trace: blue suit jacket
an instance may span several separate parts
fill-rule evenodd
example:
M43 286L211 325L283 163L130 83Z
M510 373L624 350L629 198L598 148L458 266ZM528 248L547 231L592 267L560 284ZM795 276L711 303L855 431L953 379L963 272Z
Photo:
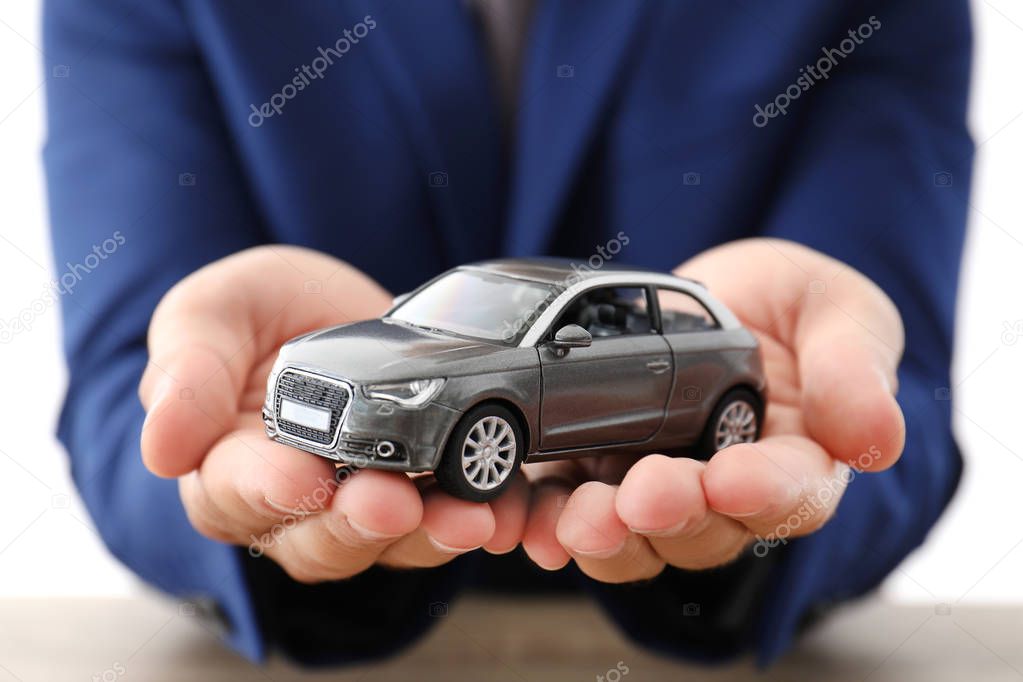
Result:
M260 585L238 550L201 538L185 519L175 484L147 474L137 449L143 414L134 392L147 358L144 336L153 307L170 286L206 262L267 241L295 243L334 253L400 292L457 263L502 255L555 254L584 257L621 230L631 237L619 260L667 270L711 245L754 234L794 239L845 261L877 281L898 305L908 330L898 397L909 425L906 454L891 472L856 478L832 523L819 533L786 546L743 643L767 661L784 649L807 614L875 587L923 538L955 490L961 463L950 429L950 404L939 389L948 385L956 288L973 149L964 122L971 42L967 0L724 2L606 0L541 2L534 19L513 143L505 145L484 47L460 0L295 2L168 0L48 0L44 15L49 107L46 162L57 266L78 262L117 230L125 244L62 299L70 384L58 431L71 456L74 477L105 541L116 556L149 582L173 594L215 598L230 622L229 642L251 658L280 643L259 611ZM447 600L471 567L471 559L444 569L398 574L377 573L345 583L296 590L329 605L333 640L302 653L308 660L353 660L403 645L429 624L427 602ZM627 632L647 644L673 653L709 656L714 647L671 625L684 607L660 589L684 595L689 574L670 570L658 584L629 591L589 585ZM874 15L880 27L817 81L796 80ZM346 44L338 40L360 22L374 26ZM322 77L300 79L303 64L322 68ZM394 597L366 604L367 589ZM349 644L352 631L369 633L361 646ZM773 117L754 120L756 104Z

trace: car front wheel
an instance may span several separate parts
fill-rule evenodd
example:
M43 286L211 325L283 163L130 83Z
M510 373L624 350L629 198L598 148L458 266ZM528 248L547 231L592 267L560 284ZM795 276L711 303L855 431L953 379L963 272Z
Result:
M496 404L484 404L470 410L459 421L448 440L440 464L435 473L439 485L447 492L459 498L477 502L485 502L496 498L509 483L520 466L524 455L525 439L517 419L507 408Z

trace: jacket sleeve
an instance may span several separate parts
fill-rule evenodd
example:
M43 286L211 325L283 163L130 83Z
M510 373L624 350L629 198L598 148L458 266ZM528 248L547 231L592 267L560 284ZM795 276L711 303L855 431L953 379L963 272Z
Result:
M764 664L786 651L799 628L832 604L873 590L924 538L953 495L961 473L961 457L951 431L949 392L956 292L965 228L973 149L965 122L971 50L970 20L967 0L901 0L850 7L848 28L854 28L874 14L881 26L850 57L770 125L783 127L789 140L774 177L764 179L778 188L758 233L797 241L839 259L871 277L895 301L906 327L906 349L899 371L898 401L906 417L907 439L903 458L887 473L858 475L852 480L833 520L817 533L773 548L766 557L744 557L736 568L720 572L712 584L695 583L692 574L671 570L647 587L594 587L618 622L639 639L663 651L694 657L754 647ZM747 609L748 628L738 627L735 616L723 632L710 616L741 604ZM683 602L704 602L702 618L685 617ZM751 580L758 585L762 598L736 598ZM704 642L695 648L692 623L700 620ZM822 36L823 45L839 45L845 34ZM639 612L658 614L656 627L650 627ZM768 578L754 564L765 560L772 563Z
M354 581L306 588L288 580L266 561L252 560L244 551L200 537L186 519L175 482L153 477L142 465L138 446L144 415L135 390L147 360L146 333L150 316L161 296L180 279L208 262L267 240L266 231L219 115L217 102L189 34L187 16L170 0L47 0L43 14L48 104L48 137L44 154L69 383L57 433L70 455L73 478L106 545L116 557L152 585L178 597L212 600L228 622L228 641L246 657L261 658L269 645L312 660L342 661L378 655L405 643L428 625L430 615L399 596L413 592L437 601L447 601L446 583L435 572L399 573L371 571ZM410 614L395 614L368 601L381 592L392 593ZM339 646L339 632L355 632L360 646ZM314 651L311 642L324 640L323 633L333 633L333 641ZM271 628L271 615L294 626ZM304 620L287 614L303 608ZM320 639L304 637L315 628ZM383 634L385 614L392 624Z
M835 257L869 276L894 300L907 330L897 398L906 418L906 449L898 464L883 474L857 476L851 483L832 523L812 536L793 542L761 613L758 635L760 655L766 660L782 652L801 619L834 603L873 590L923 540L953 495L961 474L962 460L951 430L950 373L953 345L955 303L966 224L974 147L965 123L972 45L969 4L964 0L905 0L874 5L882 28L856 52L855 61L792 122L799 139L783 172L781 194L766 227L768 234L798 241Z

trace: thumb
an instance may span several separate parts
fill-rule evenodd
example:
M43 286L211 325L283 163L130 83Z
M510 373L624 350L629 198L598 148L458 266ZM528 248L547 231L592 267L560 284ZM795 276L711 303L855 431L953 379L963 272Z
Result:
M200 345L186 345L158 360L151 360L140 384L140 396L147 411L141 437L142 462L155 474L165 477L178 477L196 469L213 444L233 428L238 416L239 390L233 385L230 371L225 369L225 359L212 348Z
M256 377L255 371L285 340L311 329L372 316L389 305L390 295L368 277L335 258L306 249L283 246L263 246L240 252L204 267L178 283L162 300L153 315L148 333L150 361L139 385L139 396L148 413L141 437L143 462L156 475L175 478L198 468L212 446L236 427L243 395L257 390L267 376Z
M706 282L735 313L754 329L769 330L798 361L799 413L810 436L833 457L861 470L880 471L894 464L902 452L905 436L904 418L895 399L896 369L903 349L904 335L901 319L895 305L874 282L856 270L820 252L789 241L763 238L738 241L711 249L682 265L677 272Z
M905 439L904 417L895 398L897 366L902 353L903 333L900 317L891 301L867 278L855 272L848 272L829 284L827 291L807 296L800 314L796 335L796 344L802 388L802 408L805 424L811 436L836 458L859 470L880 471L894 464L902 453Z

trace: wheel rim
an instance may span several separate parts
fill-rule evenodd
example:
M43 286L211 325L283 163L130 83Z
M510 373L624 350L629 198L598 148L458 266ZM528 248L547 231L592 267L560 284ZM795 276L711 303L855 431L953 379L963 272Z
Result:
M744 400L737 400L728 404L719 417L715 432L715 446L717 451L737 443L750 443L755 439L757 428L757 417L753 406Z
M478 420L469 430L463 444L461 459L463 474L470 485L479 490L491 490L502 484L508 477L514 468L516 456L516 441L513 428L506 420L498 416L486 416Z

